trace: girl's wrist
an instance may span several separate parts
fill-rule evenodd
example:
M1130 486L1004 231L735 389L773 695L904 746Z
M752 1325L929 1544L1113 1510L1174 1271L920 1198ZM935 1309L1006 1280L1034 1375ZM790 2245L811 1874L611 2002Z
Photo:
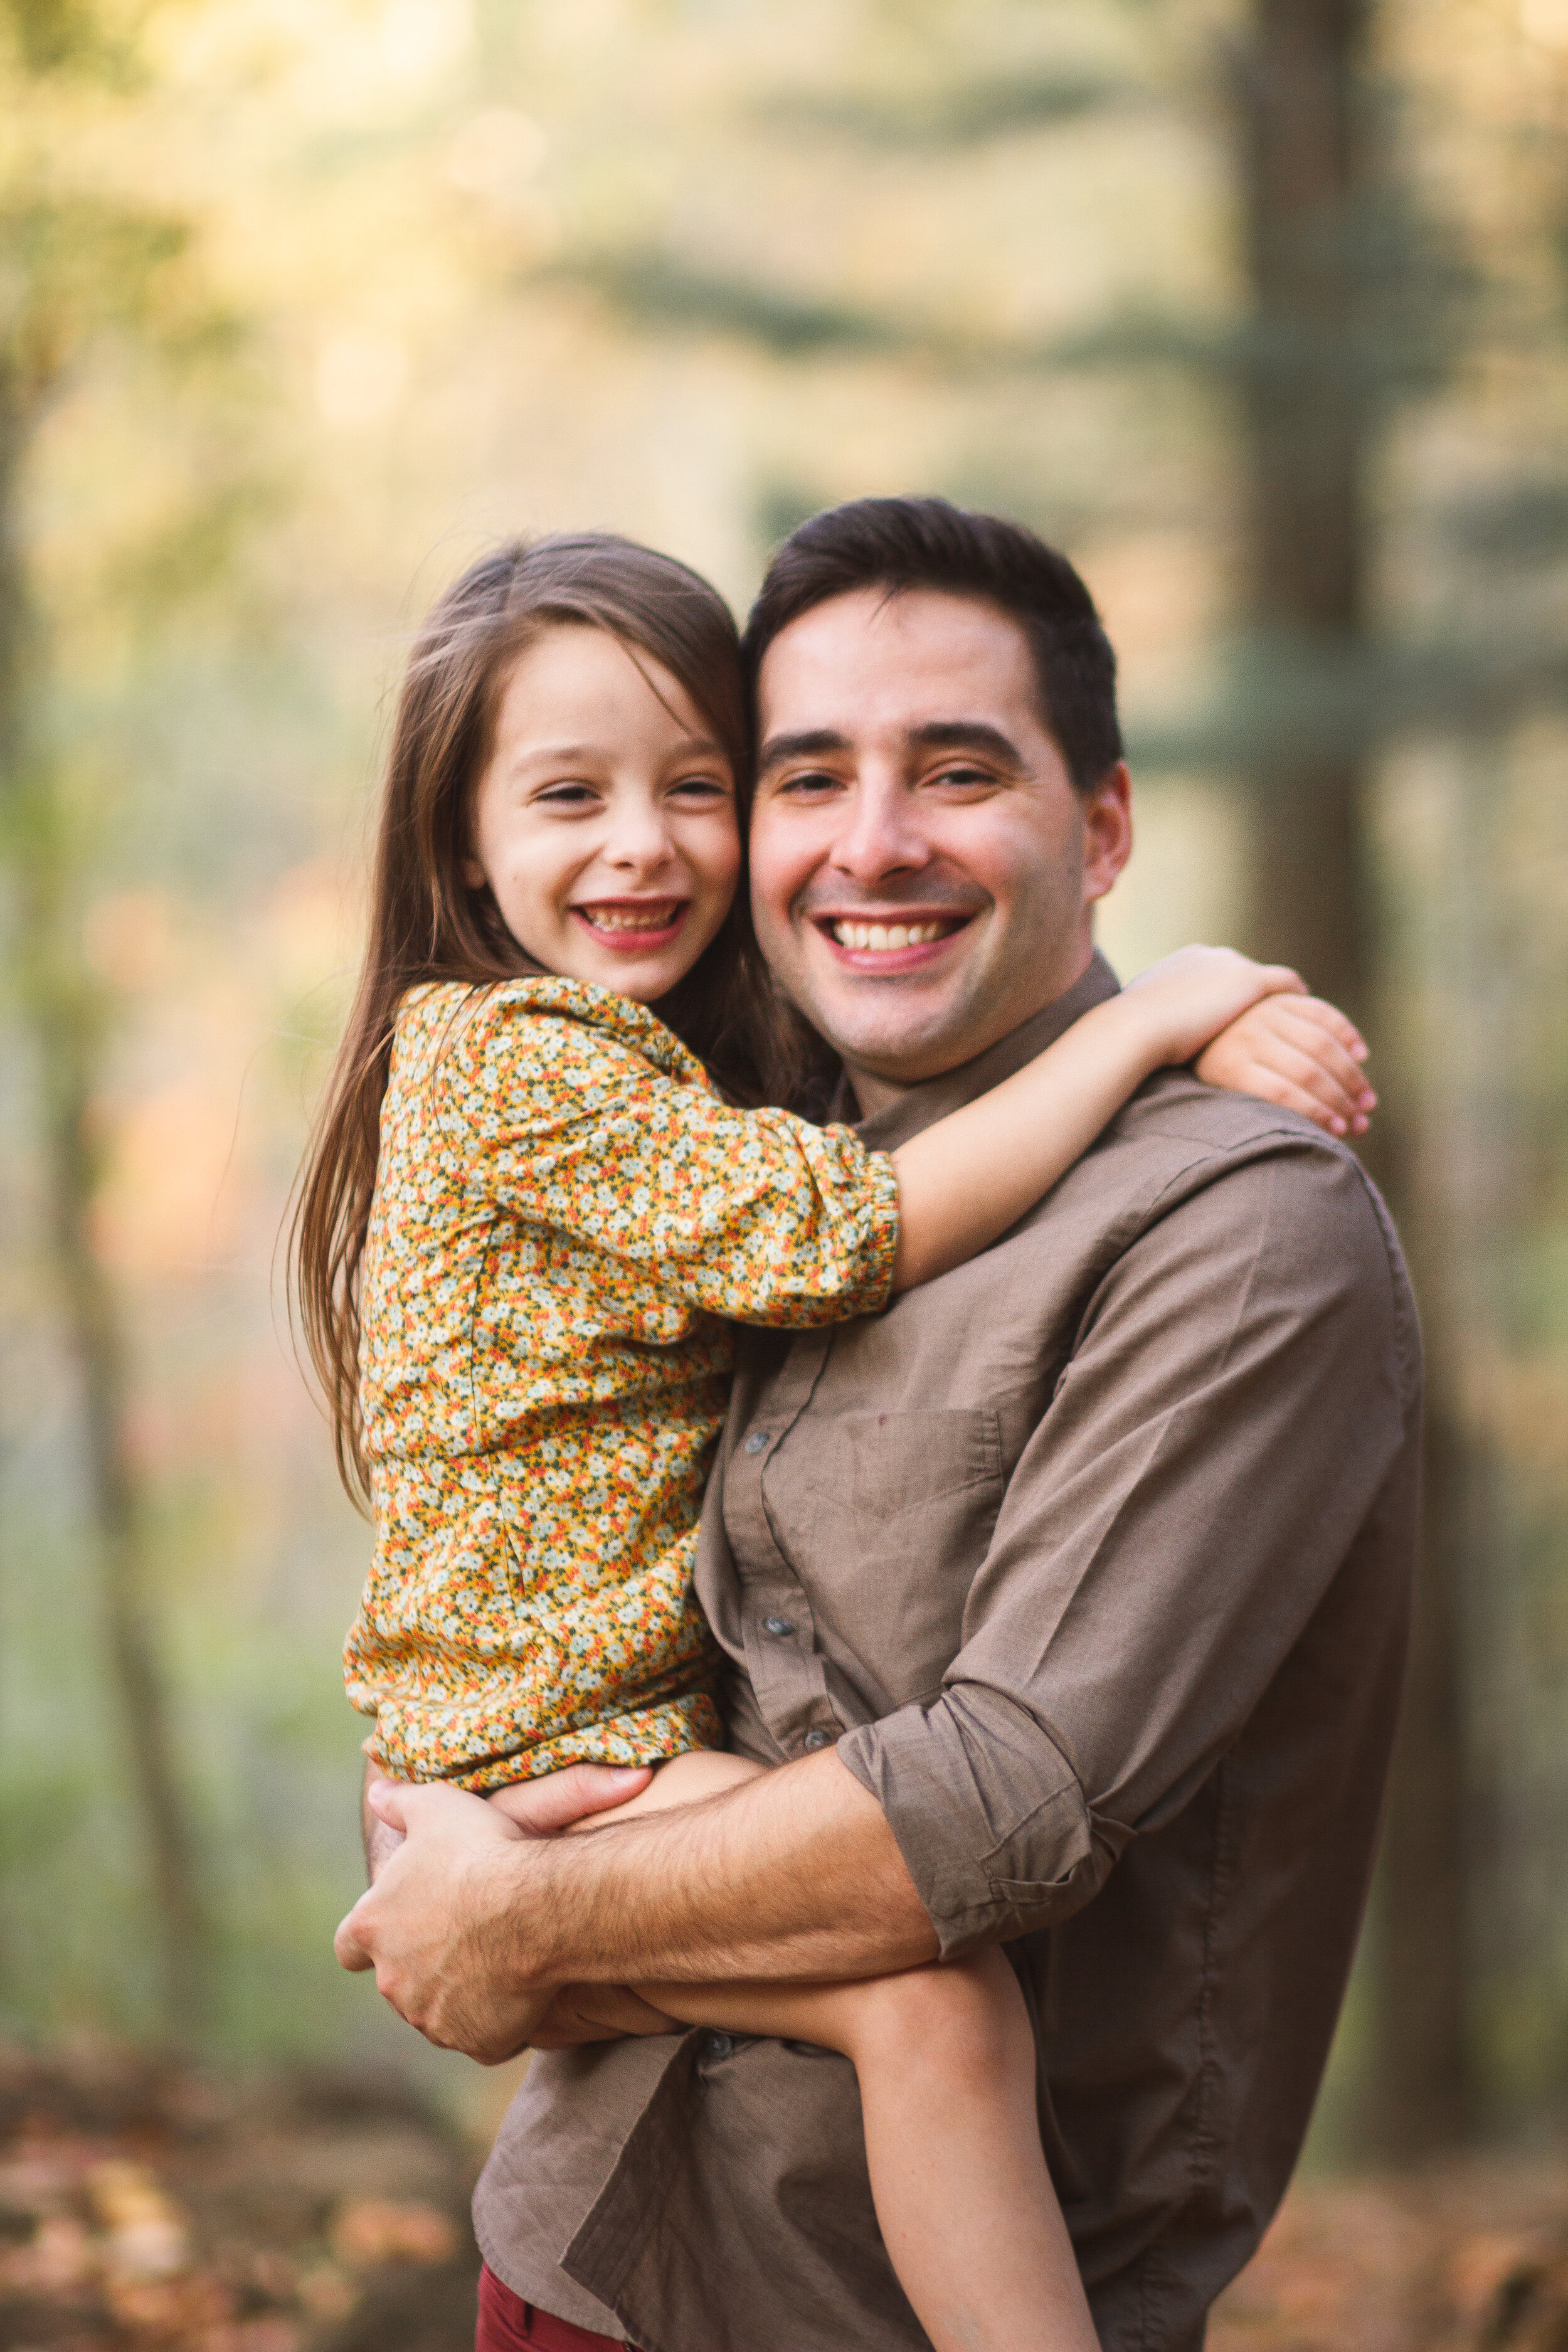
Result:
M1156 990L1132 987L1096 1007L1085 1017L1092 1024L1098 1023L1105 1031L1107 1040L1117 1051L1126 1053L1144 1076L1167 1065L1176 1045L1169 1025L1160 1019Z

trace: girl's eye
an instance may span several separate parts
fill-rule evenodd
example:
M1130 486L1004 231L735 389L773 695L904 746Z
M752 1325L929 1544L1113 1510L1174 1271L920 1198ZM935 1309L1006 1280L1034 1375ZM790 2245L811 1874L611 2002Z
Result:
M546 805L574 808L589 805L598 798L591 786L573 782L563 782L544 788L537 797Z
M679 780L672 788L673 793L687 799L710 802L730 799L730 788L716 778L699 775Z

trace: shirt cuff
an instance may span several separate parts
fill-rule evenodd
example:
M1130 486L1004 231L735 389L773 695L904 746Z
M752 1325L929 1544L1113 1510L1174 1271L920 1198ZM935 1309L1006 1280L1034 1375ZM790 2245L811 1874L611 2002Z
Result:
M1052 1924L1077 1910L1095 1894L1132 1832L1093 1816L1071 1764L1053 1738L1018 1701L985 1685L953 1685L931 1705L917 1704L848 1733L837 1744L837 1754L882 1808L940 1941L940 1958L951 1959L981 1944Z

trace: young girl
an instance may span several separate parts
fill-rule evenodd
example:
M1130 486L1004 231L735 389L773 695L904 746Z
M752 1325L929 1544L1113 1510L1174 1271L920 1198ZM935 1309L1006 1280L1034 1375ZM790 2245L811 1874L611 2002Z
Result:
M1081 1020L1032 1066L888 1157L759 1101L786 1064L787 1032L750 941L742 883L747 733L734 626L721 601L686 568L619 540L586 536L507 548L473 568L436 607L414 652L395 724L375 867L370 942L358 998L304 1184L296 1243L304 1324L334 1411L340 1465L374 1503L376 1556L345 1655L350 1697L376 1722L366 1752L389 1774L489 1792L580 1759L661 1768L633 1808L690 1802L760 1769L727 1753L713 1696L715 1653L689 1590L700 1503L726 1402L731 1320L801 1327L865 1315L995 1240L1068 1167L1153 1068L1186 1061L1247 1011L1220 1065L1281 1094L1302 1043L1316 1048L1314 1115L1342 1130L1363 1123L1354 1033L1283 971L1194 949ZM1031 2033L1009 1965L998 1951L866 1984L638 1987L670 2019L813 2042L857 2063L877 2211L904 2288L938 2352L1093 2352L1095 2338L1039 2143ZM922 2121L943 2115L940 2151Z

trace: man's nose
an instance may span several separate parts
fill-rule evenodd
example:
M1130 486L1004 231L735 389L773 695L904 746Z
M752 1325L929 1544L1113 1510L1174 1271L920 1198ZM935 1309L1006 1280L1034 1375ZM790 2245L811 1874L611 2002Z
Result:
M831 862L837 870L865 886L896 872L919 870L932 856L914 798L900 778L874 776L861 779L844 804L844 821L834 840Z

